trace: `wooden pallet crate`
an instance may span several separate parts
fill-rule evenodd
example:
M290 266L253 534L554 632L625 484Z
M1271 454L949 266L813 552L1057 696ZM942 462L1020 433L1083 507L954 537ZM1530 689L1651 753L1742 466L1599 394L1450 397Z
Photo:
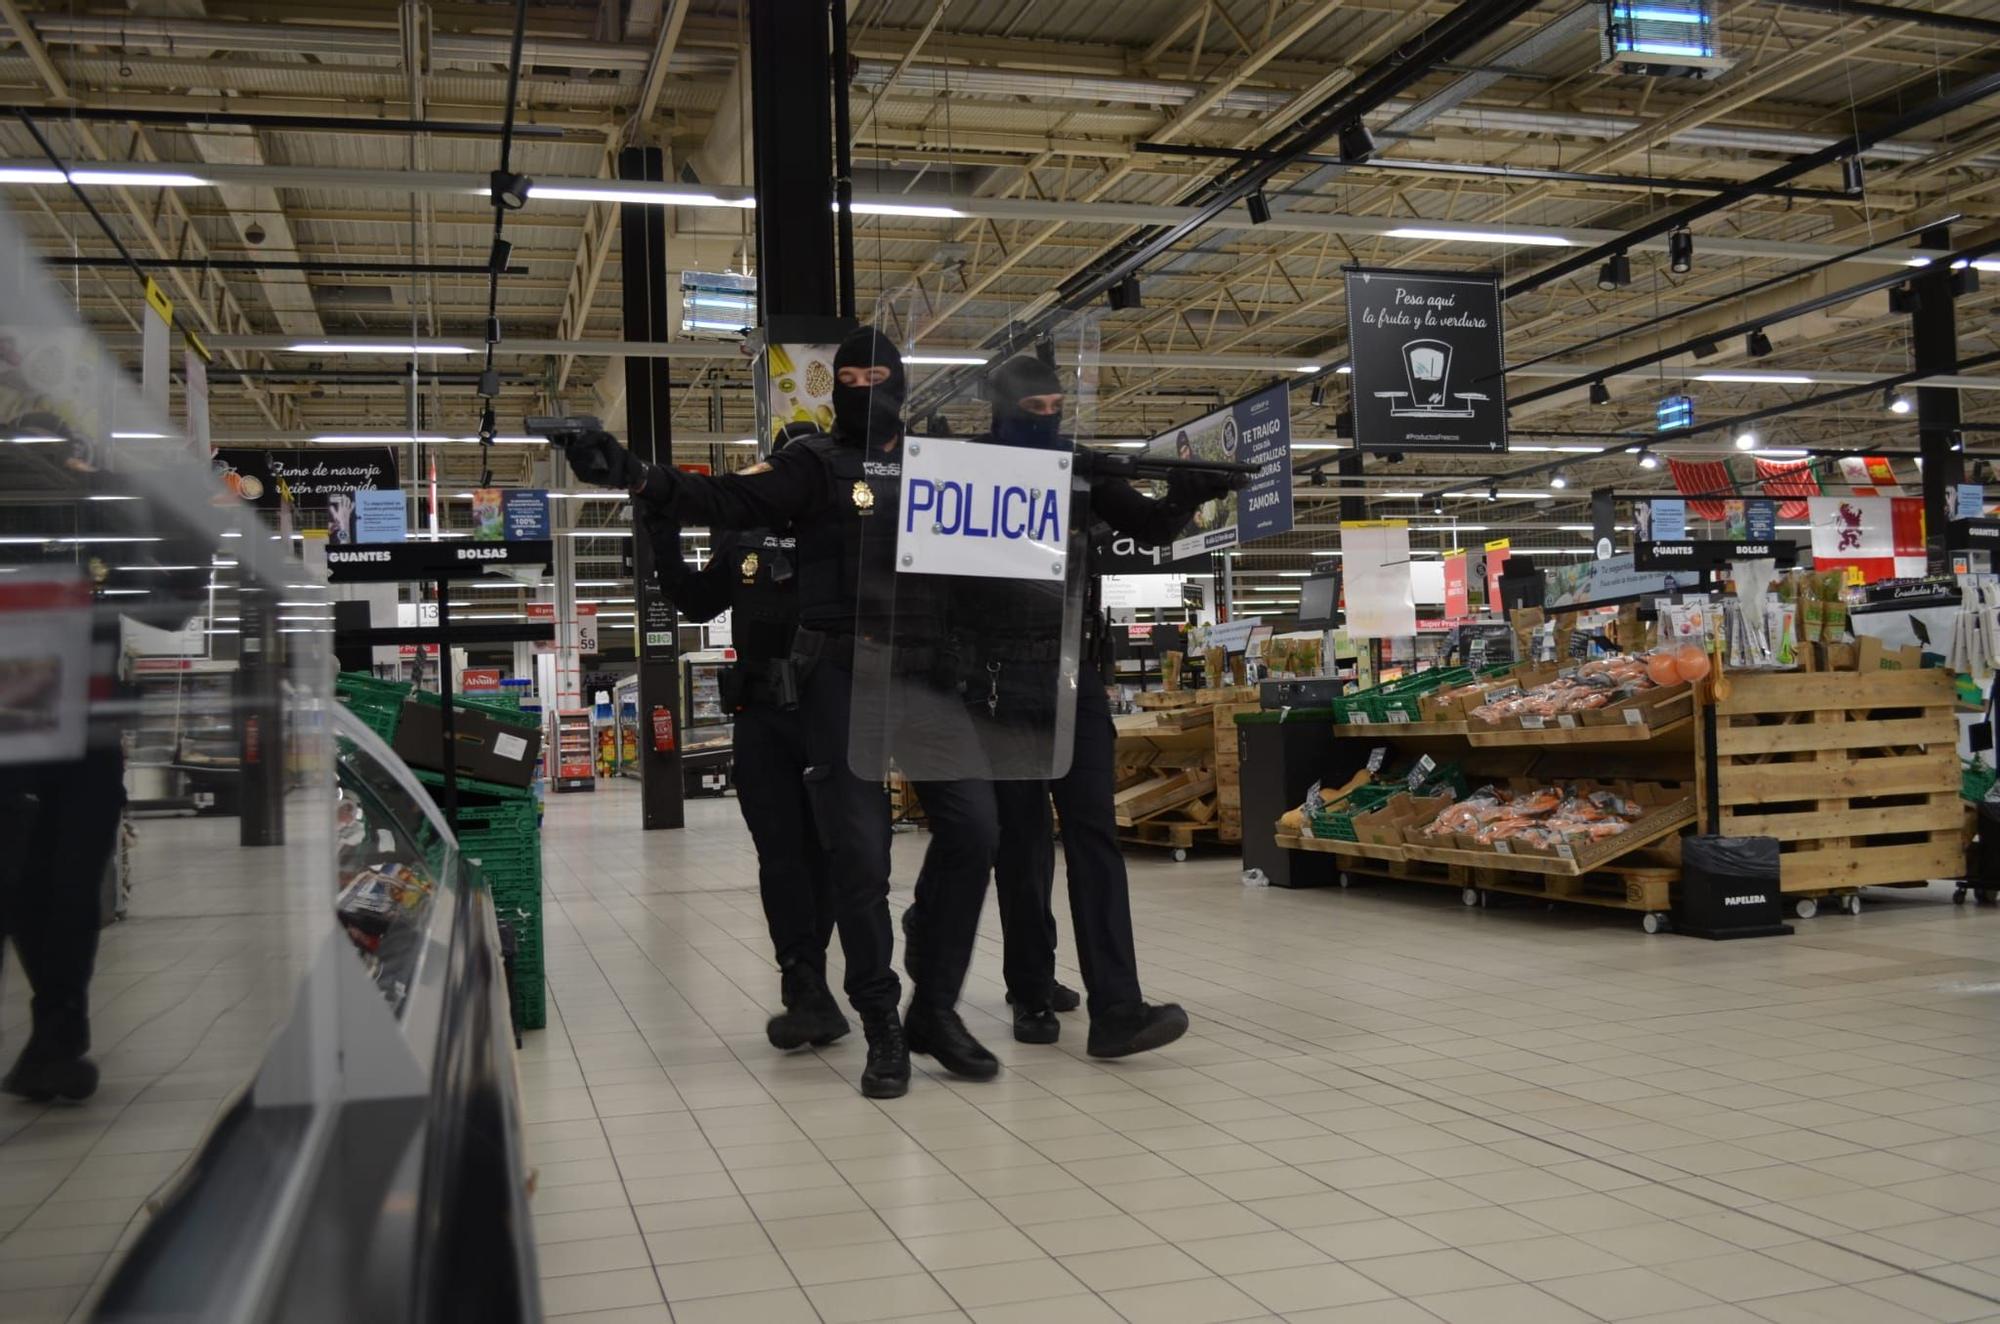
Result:
M1206 798L1209 812L1201 821L1213 818L1215 781L1213 774L1203 769L1195 768L1160 773L1116 792L1114 798L1115 821L1121 827L1132 827L1142 820L1179 808L1195 800Z
M1719 767L1715 803L1722 833L1734 836L1771 836L1781 843L1781 889L1788 893L1815 894L1864 886L1908 884L1961 876L1963 856L1955 689L1947 672L1932 670L1737 675L1729 678L1728 695L1717 703L1714 747ZM1702 831L1709 822L1708 786L1702 782ZM1701 729L1698 750L1705 756L1709 736Z

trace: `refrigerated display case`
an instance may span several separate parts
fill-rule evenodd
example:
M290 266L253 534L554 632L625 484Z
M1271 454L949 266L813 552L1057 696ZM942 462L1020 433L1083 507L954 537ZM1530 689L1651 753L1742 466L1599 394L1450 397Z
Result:
M558 793L595 790L593 721L590 708L558 709L553 718L553 739L546 742L549 750L549 782Z
M98 1320L527 1321L541 1318L502 952L493 904L433 803L409 770L351 714L333 707L327 721L338 747L334 800L335 895L328 898L343 933L320 951L291 1019L274 1041L251 1085L223 1114L116 1270L96 1308Z
M689 652L682 655L682 766L686 793L720 795L727 789L733 758L733 721L722 699L720 684L722 673L736 663L734 648Z
M127 788L130 812L136 815L171 813L235 813L240 759L232 693L238 668L236 661L191 657L150 656L129 658L125 665L127 679L137 694L137 719L127 739Z
M636 674L622 678L615 684L612 695L615 730L615 775L637 779L642 775L640 765L641 743L638 700L638 678Z

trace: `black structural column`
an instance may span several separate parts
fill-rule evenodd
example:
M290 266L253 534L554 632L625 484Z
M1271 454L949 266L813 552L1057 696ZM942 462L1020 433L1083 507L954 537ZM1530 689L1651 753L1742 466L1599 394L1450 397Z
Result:
M839 314L836 274L831 106L836 85L830 63L828 7L823 0L750 0L754 169L759 302L767 339L782 342L792 338L772 326L773 319L792 316L829 317ZM845 71L836 88L845 96Z
M280 682L283 671L283 643L277 628L276 600L282 595L260 581L247 581L238 589L240 657L235 689L239 751L239 845L246 846L283 845L285 840L284 795L285 782L286 718Z
M1946 533L1955 509L1955 486L1964 480L1964 460L1959 445L1960 401L1954 388L1919 385L1916 390L1928 565L1931 573L1945 573L1949 567ZM1944 261L1935 261L1912 278L1910 288L1915 297L1911 312L1912 370L1930 374L1951 375L1959 369L1955 314L1956 275ZM1947 227L1939 226L1923 233L1919 247L1946 252L1951 247Z
M642 524L633 521L635 595L640 631L638 699L641 747L642 822L645 830L685 826L681 735L680 667L676 611L660 592L653 572L654 556L679 556L681 548L653 548ZM666 246L667 208L635 204L621 204L621 228L624 336L636 342L665 342L673 338ZM630 356L625 359L627 444L641 460L673 465L669 363L664 357ZM620 179L659 181L664 178L664 156L660 147L623 148L618 161ZM662 749L661 726L671 735Z

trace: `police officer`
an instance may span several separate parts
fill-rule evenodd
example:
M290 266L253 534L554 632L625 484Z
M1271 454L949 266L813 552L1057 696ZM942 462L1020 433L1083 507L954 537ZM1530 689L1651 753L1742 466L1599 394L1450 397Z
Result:
M1018 1042L1054 1043L1061 1033L1054 1000L1055 923L1051 907L1054 870L1052 799L1061 819L1072 923L1091 1016L1087 1052L1107 1059L1159 1048L1181 1037L1189 1022L1181 1006L1144 1002L1137 973L1126 867L1117 841L1114 811L1114 732L1098 662L1103 634L1092 575L1078 688L1073 755L1066 775L1051 782L1011 781L994 784L1002 828L994 876L1005 945L1004 970ZM1164 499L1147 498L1120 477L1098 476L1089 483L1089 511L1115 530L1156 546L1177 537L1201 503L1228 489L1228 480L1197 472L1181 472L1171 479ZM1030 354L1008 359L990 375L987 394L993 405L992 431L982 441L1039 448L1061 445L1062 386L1054 369ZM1008 640L988 634L981 642L989 649L1006 649Z
M792 650L797 621L797 549L791 530L716 531L709 560L701 570L691 569L678 555L680 528L657 506L644 506L661 584L683 617L701 623L729 611L736 662L718 677L723 705L733 718L733 777L740 811L757 850L759 893L780 972L782 1012L767 1021L767 1039L779 1050L830 1044L850 1029L825 981L825 954L834 926L834 894L825 853L808 847L815 835L813 810L803 776L809 764ZM772 453L818 430L806 424L789 424L779 431Z
M848 760L856 639L903 631L924 614L915 585L909 600L880 601L893 578L905 380L901 355L889 339L865 327L844 339L834 358L833 432L798 441L742 472L710 477L642 463L604 432L565 439L572 469L586 482L627 488L642 510L655 506L672 518L715 528L791 528L798 542L799 627L794 640L807 757L806 788L832 882L836 925L847 961L845 989L862 1022L869 1053L860 1086L869 1097L895 1097L907 1092L910 1051L928 1054L955 1074L983 1080L997 1074L998 1062L966 1029L955 1007L972 948L997 835L997 815L989 783L957 780L916 784L933 829L924 867L941 889L933 937L938 958L915 989L906 1022L896 1014L900 987L892 966L892 932L887 902L892 834L883 782L855 775Z

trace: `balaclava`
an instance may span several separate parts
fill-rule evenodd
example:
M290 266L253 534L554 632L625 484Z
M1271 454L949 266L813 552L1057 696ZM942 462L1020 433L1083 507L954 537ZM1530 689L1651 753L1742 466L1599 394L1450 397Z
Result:
M841 343L832 362L837 380L832 392L836 437L850 444L885 445L902 431L901 411L906 392L906 380L901 354L892 341L871 327L863 327L849 334ZM886 380L874 386L849 387L838 383L838 372L844 367L886 366L891 372Z
M1031 414L1020 406L1024 398L1062 393L1062 386L1054 369L1033 355L1019 354L1006 360L988 376L988 395L993 407L993 432L1003 443L1031 448L1048 449L1058 445L1061 434L1061 411L1048 415Z

